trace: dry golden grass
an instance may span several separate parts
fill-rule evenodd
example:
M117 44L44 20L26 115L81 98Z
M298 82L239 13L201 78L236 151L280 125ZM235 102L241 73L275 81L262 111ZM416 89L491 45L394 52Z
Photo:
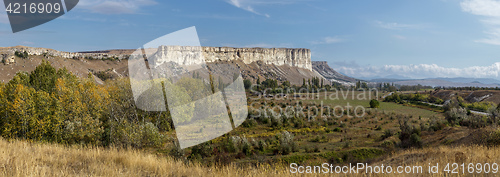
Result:
M303 174L299 175L290 173L287 166L278 165L278 168L267 166L262 166L254 168L238 168L233 166L225 167L205 167L198 164L187 165L182 162L166 157L161 157L143 152L131 150L123 150L96 148L68 147L60 145L32 143L21 141L8 141L0 139L0 176L7 176L296 176L311 176ZM410 150L405 151L394 154L387 158L371 165L378 165L382 164L394 166L403 165L422 165L425 173L429 163L435 164L458 163L500 163L500 148L489 148L481 146L463 146L461 147L440 147ZM440 166L441 174L427 174L413 175L391 174L369 175L373 176L444 176L442 170L444 166ZM365 174L357 174L356 176L369 176ZM482 174L464 176L484 176ZM319 174L313 174L312 176L320 176ZM498 176L490 174L485 176Z
M277 170L271 167L259 167L259 170L251 169L244 169L233 167L210 168L200 166L199 164L187 165L182 162L165 157L161 157L143 152L131 150L123 150L96 148L68 147L60 145L32 143L14 140L9 142L2 139L0 142L0 175L3 176L268 176L266 175L279 176L286 175L285 169Z

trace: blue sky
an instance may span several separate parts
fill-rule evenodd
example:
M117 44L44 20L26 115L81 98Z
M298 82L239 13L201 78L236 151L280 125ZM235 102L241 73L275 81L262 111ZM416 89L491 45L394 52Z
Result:
M331 66L341 72L356 77L382 77L396 75L413 78L442 77L475 77L500 79L500 0L426 0L412 1L390 0L358 0L354 1L336 0L194 0L186 1L131 0L81 0L76 8L60 18L34 28L13 34L4 11L0 11L0 46L10 46L21 45L51 48L64 51L78 51L112 49L134 49L160 36L196 25L202 46L259 47L277 47L308 48L312 50L314 61L328 61Z

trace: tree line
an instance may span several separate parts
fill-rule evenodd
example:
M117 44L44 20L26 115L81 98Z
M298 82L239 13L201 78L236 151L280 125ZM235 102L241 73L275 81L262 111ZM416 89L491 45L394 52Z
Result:
M104 146L110 145L128 147L160 146L166 139L161 132L172 130L171 117L165 112L145 112L136 108L128 79L124 79L108 82L104 85L96 85L93 76L89 73L88 77L81 80L64 68L56 70L48 61L43 61L33 72L20 72L15 75L12 80L5 84L0 84L0 135L8 139L13 138L34 141L53 142L67 144L88 144Z

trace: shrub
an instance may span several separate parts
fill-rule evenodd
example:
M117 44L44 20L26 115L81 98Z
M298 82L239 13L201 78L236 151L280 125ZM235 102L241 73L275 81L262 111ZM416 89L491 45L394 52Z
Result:
M387 128L384 132L384 133L381 137L382 141L383 140L390 137L394 135L392 131L388 129Z
M276 128L278 128L282 126L282 121L280 117L275 117L275 116L271 114L270 119L271 117L270 121L271 119L271 127Z
M177 141L174 141L174 147L171 149L170 154L173 157L177 159L184 159L185 153L186 152L182 149L180 147Z
M242 148L241 148L243 153L248 156L252 154L253 152L253 147L250 143L249 144L247 140L244 144L243 142Z
M28 57L28 53L26 51L22 52L16 51L15 54L17 57L22 58L24 59Z
M379 108L380 106L380 105L379 101L378 101L374 99L372 99L369 104L370 104L370 107L373 108Z
M257 124L257 122L252 118L250 119L246 119L242 124L242 126L246 128L250 128L256 126Z
M442 130L446 125L444 121L441 121L437 119L437 118L433 116L433 117L430 118L429 127L428 131L435 131Z
M264 142L266 141L260 140L258 143L258 150L262 152L264 152L266 150L267 146L268 145Z
M314 152L320 152L320 150L318 146L316 145L314 148Z
M399 137L400 141L401 139L401 143L400 145L402 148L417 147L419 148L422 147L422 141L420 137L421 132L420 129L416 128L415 126L411 126L409 123L409 118L406 116L402 116L399 121L399 123L401 131Z
M235 152L241 152L245 155L251 155L253 152L253 145L249 142L247 138L238 136L232 136L231 139L231 144L233 145Z
M213 148L208 142L207 143L203 143L192 147L192 149L190 157L192 159L200 159L212 156Z
M246 89L250 89L251 85L252 87L252 83L249 79L244 79L243 81L245 90Z
M152 123L150 122L148 122L140 126L141 130L142 128L142 145L140 146L153 147L158 147L162 146L165 142L165 139L163 135L159 133L159 131L157 127Z
M421 148L423 143L422 142L420 135L416 134L418 133L413 133L410 137L410 142L412 146L416 147Z
M281 154L285 155L289 154L293 152L297 152L298 151L296 143L294 141L294 135L291 133L287 131L283 131L283 132L277 135L278 140L279 138L279 143L278 152Z
M500 145L500 129L498 129L494 131L490 133L490 134L486 139L486 141L487 145L492 146L496 146Z
M320 142L320 138L321 137L317 136L309 141L313 142Z
M459 108L451 108L446 112L445 117L447 121L451 124L457 124L464 119L466 119L468 118L467 111L465 108L457 107Z
M394 142L392 141L387 140L383 142L382 142L381 146L386 148L390 148L394 147Z
M226 138L222 141L221 148L227 152L232 153L236 152L237 151L237 147L236 146L233 142L233 138L231 137L227 137L229 138Z
M149 122L145 123L135 123L124 121L120 123L113 123L112 127L112 132L110 132L111 143L116 146L128 148L127 147L139 148L148 147L158 147L162 146L165 142L165 137L159 132L157 127L153 124Z
M265 115L267 114L261 113L261 117L260 115L259 120L262 124L268 124L269 122L269 118Z

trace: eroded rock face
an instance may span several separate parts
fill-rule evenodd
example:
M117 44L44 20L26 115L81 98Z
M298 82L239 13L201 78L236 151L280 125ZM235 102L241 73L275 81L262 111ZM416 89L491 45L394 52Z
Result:
M312 64L314 71L315 71L321 75L326 79L331 80L329 81L340 83L344 85L355 85L355 84L357 81L357 79L346 76L339 73L330 67L326 61L313 61Z
M159 65L166 62L175 62L182 65L202 64L203 61L208 62L227 61L240 60L247 64L259 61L261 61L265 64L273 64L279 66L286 65L306 69L312 72L311 57L311 53L309 49L274 48L242 48L220 47L202 47L180 46L161 46L153 56L155 57L154 65ZM201 54L204 57L200 57Z
M10 64L15 63L15 59L14 55L8 54L0 54L0 58L1 60L5 65L9 65Z
M306 69L312 71L311 58L311 53L309 49L305 49L279 48L241 48L219 47L203 47L203 51L207 62L213 62L219 60L223 61L238 60L242 60L245 64L249 64L253 62L260 61L264 62L266 64L272 64L280 66L283 65L287 65L301 68Z

